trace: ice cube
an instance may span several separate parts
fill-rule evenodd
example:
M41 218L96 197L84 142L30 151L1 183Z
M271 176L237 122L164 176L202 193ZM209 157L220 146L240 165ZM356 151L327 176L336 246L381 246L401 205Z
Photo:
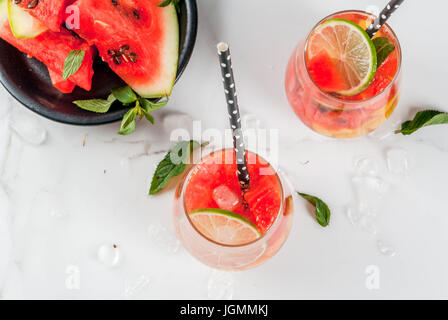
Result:
M359 176L355 176L352 180L355 192L356 198L362 208L372 211L376 211L380 204L382 199L389 189L389 184L384 181L379 177L365 176L366 177Z
M396 255L397 253L393 247L385 242L381 240L378 240L377 243L377 247L381 254L386 255L384 256L392 257Z
M238 195L233 192L230 188L224 185L222 185L217 187L213 190L212 199L218 204L219 208L229 211L233 211L233 210L238 204L239 203L239 199Z
M390 172L394 174L398 174L403 175L407 173L408 169L408 155L406 150L402 149L392 149L388 151L387 152L387 165Z
M373 158L369 157L363 157L365 156L355 159L355 169L357 173L358 174L362 176L375 176L379 174L379 165L377 160Z
M115 267L120 262L121 258L121 253L117 245L115 244L104 244L99 247L97 254L97 257L100 263L101 263L109 267Z
M167 228L159 224L155 224L148 227L148 234L150 239L150 243L156 246L162 250L168 253L173 254L178 252L180 248L180 242L175 234L167 229Z
M209 278L208 285L208 298L215 300L230 300L233 298L234 290L234 280L233 276L230 272L226 272L217 270L213 270Z

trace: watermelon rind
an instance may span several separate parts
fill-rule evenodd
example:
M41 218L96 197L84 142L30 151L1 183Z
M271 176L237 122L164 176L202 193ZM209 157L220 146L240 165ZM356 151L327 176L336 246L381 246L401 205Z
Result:
M10 0L4 0L7 1L8 15L9 21L13 35L17 38L25 39L29 38L33 38L44 32L48 30L46 26L23 9L15 4Z
M145 98L156 98L170 96L176 79L179 54L179 28L177 12L175 6L173 4L159 9L163 11L163 21L166 23L165 28L165 36L163 40L163 53L162 51L163 60L161 63L161 67L163 68L162 73L157 81L155 81L149 85L128 83L139 95Z

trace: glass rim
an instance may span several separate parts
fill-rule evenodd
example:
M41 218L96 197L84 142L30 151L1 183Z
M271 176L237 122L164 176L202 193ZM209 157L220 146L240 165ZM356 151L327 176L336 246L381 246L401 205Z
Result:
M204 239L209 242L221 247L230 248L241 248L248 247L257 243L261 241L266 237L274 232L280 221L280 217L281 217L285 207L285 192L284 187L279 175L278 171L265 159L261 156L256 153L246 149L246 152L250 152L256 155L261 160L266 162L273 171L279 184L281 191L281 201L279 210L276 216L275 220L269 229L263 234L258 238L250 242L242 244L236 245L231 245L220 243L214 240L209 238L199 231L194 224L190 218L189 214L187 211L185 200L185 194L187 185L193 171L197 166L201 164L204 158L201 157L201 162L196 164L188 170L189 171L182 181L182 188L181 197L183 213L186 217L190 225L194 230L198 234ZM223 149L213 150L205 157L208 157L216 152L220 152L228 150L233 150L233 148L221 148Z
M315 88L327 98L333 99L339 103L342 103L350 105L354 105L366 102L374 99L380 96L385 92L391 88L399 78L401 72L402 58L402 51L400 42L395 32L389 24L385 23L382 27L387 27L393 39L395 40L399 54L398 55L398 67L393 79L389 85L380 92L373 96L366 99L358 100L345 100L332 95L330 93L326 92L319 87L312 78L308 69L306 55L310 38L314 31L324 22L330 18L336 15L347 13L358 13L370 16L376 18L376 16L371 13L361 10L343 10L331 14L327 16L322 19L313 27L309 33L306 38L303 55L304 55L304 62L306 71L308 76L312 83Z

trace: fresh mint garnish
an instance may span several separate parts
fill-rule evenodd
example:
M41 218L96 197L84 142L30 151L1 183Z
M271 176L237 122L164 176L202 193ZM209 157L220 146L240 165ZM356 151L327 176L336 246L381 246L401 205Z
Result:
M374 44L376 50L377 56L377 67L380 67L382 64L387 58L395 49L395 47L393 43L387 38L383 37L379 37L372 40Z
M193 140L188 141L182 141L177 144L166 155L163 160L159 163L153 176L150 188L149 194L152 195L156 194L164 188L168 182L168 181L184 172L186 165L186 161L194 150L195 149L201 146L199 143Z
M124 86L126 87L116 88L111 90L112 94L116 97L115 98L125 105L128 105L134 102L138 99L136 94L134 92L129 86Z
M81 66L85 56L85 51L81 50L71 50L64 62L63 71L63 79L66 80L72 75L73 75L78 71Z
M104 113L108 112L108 111L112 105L116 100L116 99L113 94L109 95L109 96L107 100L101 99L81 100L75 101L72 102L82 109L93 112L100 113Z
M410 135L416 131L424 127L443 124L448 124L448 113L446 113L434 110L424 110L426 111L421 111L417 113L413 120L407 121L402 124L401 130L394 131L396 134L400 133L404 135Z
M316 197L306 194L298 192L297 191L298 195L299 195L311 203L315 208L315 213L317 222L323 227L327 227L329 225L330 221L331 213L327 205L320 199Z
M128 85L124 87L112 89L110 94L107 100L102 99L80 100L72 102L84 110L100 113L106 113L115 101L120 101L125 106L130 106L135 105L130 109L129 109L123 117L118 135L127 135L133 133L136 128L136 119L139 118L140 120L144 117L152 124L154 124L154 119L150 112L158 110L164 107L168 103L168 98L157 102L153 102L147 99L138 96Z

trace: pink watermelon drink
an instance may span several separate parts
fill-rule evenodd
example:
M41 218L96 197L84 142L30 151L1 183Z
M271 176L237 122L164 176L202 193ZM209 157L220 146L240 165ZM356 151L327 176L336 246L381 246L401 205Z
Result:
M225 269L244 269L258 265L273 256L279 249L286 239L292 224L292 205L290 197L285 199L285 192L281 179L270 165L260 157L252 153L248 153L248 169L251 179L250 189L243 196L239 185L235 156L232 148L212 153L195 166L180 185L176 194L175 223L178 234L187 249L197 258L204 263L216 268Z
M395 50L378 66L375 52L371 70L368 70L369 53L370 47L366 44L367 52L362 52L352 61L360 61L351 64L341 60L340 56L335 53L344 49L348 50L342 54L344 57L356 51L363 43L362 33L371 23L375 17L367 13L359 11L344 11L330 16L322 20L311 32L307 39L298 45L289 62L286 74L286 93L290 104L301 120L309 127L317 132L331 137L346 138L361 136L373 131L389 117L398 103L400 83L401 51L399 42L395 34L387 24L383 26L374 38L382 37L386 38L395 46ZM341 44L346 44L346 48L341 49ZM357 39L354 35L361 34Z

